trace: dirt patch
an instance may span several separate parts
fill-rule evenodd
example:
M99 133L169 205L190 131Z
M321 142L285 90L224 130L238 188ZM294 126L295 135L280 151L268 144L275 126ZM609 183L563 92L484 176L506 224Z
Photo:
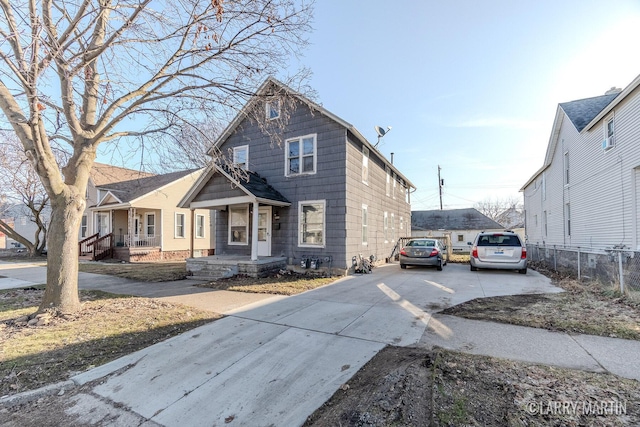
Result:
M564 279L556 284L567 291L563 293L532 295L517 295L475 299L456 306L445 309L441 313L472 319L494 321L525 326L536 327L551 330L636 340L640 340L640 306L632 296L617 295L596 285L582 284L572 279Z
M413 348L386 347L370 361L307 420L305 426L543 426L615 426L638 425L640 421L640 389L637 381L622 379L612 374L599 374L514 362L488 357L463 354L439 349L429 350ZM606 403L610 403L610 414L600 410Z
M181 280L187 278L186 262L165 262L143 263L127 263L116 260L112 260L104 262L83 262L79 264L79 271L89 273L110 275L139 281L150 282L159 282Z

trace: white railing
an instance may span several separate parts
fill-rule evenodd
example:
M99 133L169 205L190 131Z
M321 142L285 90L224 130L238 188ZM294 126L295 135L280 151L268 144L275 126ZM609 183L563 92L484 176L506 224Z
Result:
M129 247L159 247L161 244L161 236L156 234L157 235L139 235L131 236L127 234L117 236L116 241L116 247L120 246Z

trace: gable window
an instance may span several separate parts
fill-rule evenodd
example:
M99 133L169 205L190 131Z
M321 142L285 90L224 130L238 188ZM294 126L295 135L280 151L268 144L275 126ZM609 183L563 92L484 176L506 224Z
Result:
M233 163L238 167L244 170L248 170L248 154L249 148L247 144L243 146L235 147L233 149Z
M276 119L280 117L280 102L277 100L272 100L274 101L269 101L265 103L266 109L266 117L269 121L270 120Z
M362 151L362 182L368 185L369 171L368 165L369 161L369 150L367 147L363 146Z
M247 206L243 206L239 207L229 207L229 234L228 245L248 245L248 239L249 212Z
M88 222L88 218L86 214L82 216L81 224L80 237L83 238L87 237Z
M150 237L156 236L155 235L155 213L149 213L145 214L145 219L146 235Z
M388 216L388 212L385 211L384 214L384 223L383 221L384 235L385 243L388 243L389 239L389 233L388 228L389 230Z
M615 144L614 120L615 118L611 117L605 121L605 140L603 143L603 149L608 149L612 148Z
M175 216L175 237L178 238L184 238L185 236L185 214L181 213L176 213Z
M368 242L368 206L363 204L362 207L362 244L367 246Z
M205 236L205 216L200 214L196 214L195 217L195 237L198 238L204 238Z
M569 154L570 153L566 152L564 154L564 184L567 185L569 184Z
M298 206L299 218L299 228L298 232L299 238L299 246L324 247L325 243L325 200L317 201L301 201Z
M390 196L391 194L391 172L389 166L385 167L386 173L386 196Z
M312 174L316 172L317 152L316 134L313 134L297 138L286 140L286 167L285 176L288 176L304 174Z

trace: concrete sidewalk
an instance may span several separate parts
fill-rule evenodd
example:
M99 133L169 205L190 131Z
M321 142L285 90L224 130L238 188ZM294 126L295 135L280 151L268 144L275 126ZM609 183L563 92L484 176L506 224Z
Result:
M254 302L249 295L229 295L192 286L191 281L145 284L130 281L101 285L106 290L130 294L154 293L159 298L177 298L205 309L215 308L229 316L74 377L71 383L89 388L69 400L69 413L79 417L74 422L90 424L110 419L100 425L256 425L294 426L300 424L385 345L432 347L436 345L461 351L599 372L607 370L622 376L638 379L639 367L633 356L640 353L640 342L560 333L433 314L443 308L475 298L522 293L561 292L547 278L533 271L525 276L508 272L470 272L467 265L449 265L441 272L429 269L401 269L396 264L374 269L374 274L348 277L330 285L292 297L262 297ZM95 285L82 282L82 287Z

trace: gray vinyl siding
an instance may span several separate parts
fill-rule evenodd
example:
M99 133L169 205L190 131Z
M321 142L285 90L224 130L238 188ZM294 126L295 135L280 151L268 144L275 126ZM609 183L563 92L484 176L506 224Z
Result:
M533 187L533 182L524 189L528 240L534 243L542 243L540 231L532 227L533 216L546 208L550 213L549 220L550 232L546 244L602 248L621 244L634 249L638 248L638 216L638 184L640 180L637 169L640 165L640 91L636 88L608 114L590 129L579 134L567 118L562 123L555 152L546 173L547 187L547 201L541 202ZM605 137L605 123L612 113L614 117L615 129L615 147L604 151L601 144ZM564 184L564 164L563 159L565 150L569 152L570 172L569 185ZM571 219L571 236L566 233L565 204L570 203Z
M226 178L216 173L202 189L193 200L194 202L203 201L214 199L222 199L226 198L246 196L245 192L236 187L232 187Z

